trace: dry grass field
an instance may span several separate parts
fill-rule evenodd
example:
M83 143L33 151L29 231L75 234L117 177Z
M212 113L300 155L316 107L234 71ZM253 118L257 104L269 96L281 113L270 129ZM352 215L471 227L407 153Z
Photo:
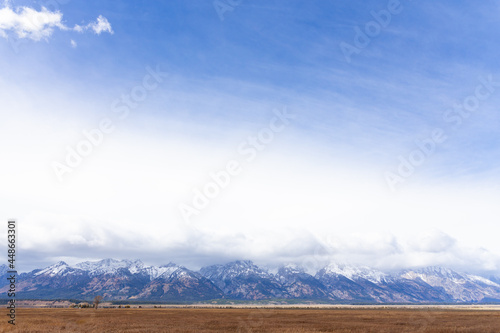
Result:
M211 333L218 332L262 332L285 333L323 332L355 333L380 332L387 333L418 332L441 333L500 333L500 311L439 310L387 309L212 309L208 308L196 309L185 308L163 309L71 309L37 309L19 308L17 314L15 328L7 323L7 315L0 324L0 332L111 332L170 332L174 333L187 332Z

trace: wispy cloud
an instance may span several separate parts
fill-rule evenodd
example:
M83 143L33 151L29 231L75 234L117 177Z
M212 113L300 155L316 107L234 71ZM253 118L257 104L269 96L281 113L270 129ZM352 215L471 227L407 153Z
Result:
M98 35L99 35L104 32L109 32L107 33L113 34L114 33L112 29L111 25L106 18L101 15L97 18L97 22L92 22L84 26L75 25L75 26L74 30L80 32L86 31L87 30L91 30Z
M59 11L51 11L44 7L39 10L24 6L23 7L11 8L7 3L0 11L0 36L7 38L13 33L19 38L25 38L37 41L44 39L48 39L53 33L57 29L65 31L75 31L82 32L87 30L91 30L95 33L99 35L104 32L113 33L111 25L107 19L101 15L95 21L83 26L75 25L72 29L63 23L63 14Z

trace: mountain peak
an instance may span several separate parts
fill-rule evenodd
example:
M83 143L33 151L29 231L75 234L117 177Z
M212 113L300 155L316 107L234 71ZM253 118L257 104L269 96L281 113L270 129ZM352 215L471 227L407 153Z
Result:
M172 262L168 263L169 264L159 266L159 267L154 266L146 267L145 269L152 280L159 278L168 278L174 274L174 273L179 271L183 272L187 270L187 269Z
M249 260L238 260L234 261L227 264L233 264L240 265L248 267L250 267L254 266L254 265L253 261Z
M321 270L321 274L325 274L342 275L350 280L354 281L358 279L364 279L374 283L378 283L384 280L387 276L387 274L377 270L364 266L351 266L346 264L340 263L332 263Z
M428 277L440 278L461 279L465 278L455 271L451 269L439 266L430 266L416 269L408 269L403 271L401 277L420 277L425 281Z
M69 267L69 265L63 261L60 261L40 271L35 274L36 276L41 275L48 275L52 277L56 275L60 275L67 271Z
M129 270L132 274L138 272L144 268L144 264L139 260L120 260L108 258L103 260L95 261L88 261L80 263L75 265L75 267L89 272L91 275L106 274L112 274L116 273L120 269L125 269Z

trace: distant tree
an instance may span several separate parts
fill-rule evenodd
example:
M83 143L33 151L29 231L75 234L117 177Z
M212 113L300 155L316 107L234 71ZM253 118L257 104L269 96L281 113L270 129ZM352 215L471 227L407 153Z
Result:
M99 304L103 298L102 296L98 295L99 296L95 296L93 303L94 303L94 308L97 309Z
M90 307L89 303L85 302L82 302L78 304L78 307L81 308L88 308Z

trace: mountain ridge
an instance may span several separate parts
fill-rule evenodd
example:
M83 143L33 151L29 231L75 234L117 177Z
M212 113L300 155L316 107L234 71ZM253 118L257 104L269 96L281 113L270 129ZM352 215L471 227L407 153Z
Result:
M71 265L61 261L46 267L19 274L16 288L18 297L37 299L74 298L91 299L96 295L101 295L110 300L179 301L195 302L217 299L256 301L261 300L286 299L339 302L402 303L459 303L500 302L500 283L478 275L458 272L445 267L435 266L412 269L405 269L395 273L388 273L365 266L356 266L332 262L311 275L298 265L281 265L274 274L248 260L237 260L225 264L206 266L197 271L173 263L157 266L144 264L141 260L120 260L108 258L97 261L87 261ZM0 277L0 297L5 297L8 288L5 277ZM5 265L0 265L0 272L7 272Z

